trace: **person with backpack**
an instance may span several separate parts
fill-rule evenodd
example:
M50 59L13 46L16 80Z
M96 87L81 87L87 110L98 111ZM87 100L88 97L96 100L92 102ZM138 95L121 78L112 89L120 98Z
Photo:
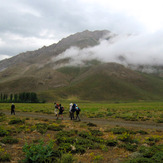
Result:
M11 115L14 114L15 116L15 107L14 103L12 103L11 108Z
M54 108L54 112L57 118L58 113L58 111L59 103L58 105L55 101L54 105L55 109Z
M61 115L63 121L63 114L64 108L63 105L62 107L60 103L58 108L59 110L59 114L57 116L57 121L59 117Z
M74 104L72 105L71 114L71 120L74 120L74 114L76 110L76 104Z
M81 121L79 115L80 111L81 111L79 107L76 105L76 120L79 119L77 120Z
M69 114L71 121L73 117L72 112L72 108L73 104L71 103L70 102L69 113Z

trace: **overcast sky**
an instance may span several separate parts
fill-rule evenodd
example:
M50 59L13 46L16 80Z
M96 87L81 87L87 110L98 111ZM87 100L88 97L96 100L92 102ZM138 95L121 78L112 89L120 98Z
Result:
M140 41L143 35L143 40L145 41L150 38L152 43L152 39L157 40L160 45L163 40L159 33L163 36L163 8L163 0L0 0L0 60L9 57L19 54L19 53L31 50L35 50L45 45L46 46L56 43L64 37L66 37L72 34L86 30L101 30L106 29L118 34L130 34L139 35ZM160 41L158 40L160 37Z

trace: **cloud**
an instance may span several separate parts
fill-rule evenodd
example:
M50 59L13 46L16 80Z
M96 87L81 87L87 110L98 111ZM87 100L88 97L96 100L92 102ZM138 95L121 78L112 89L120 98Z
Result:
M12 57L7 55L2 54L0 54L0 60L6 59Z
M99 45L92 47L81 49L77 47L72 47L61 54L57 57L52 59L55 61L66 58L70 58L70 62L71 66L74 62L74 65L79 64L84 64L85 60L90 60L95 59L99 60L103 62L117 62L125 65L127 64L131 64L138 65L136 64L155 65L163 65L163 48L162 44L163 40L163 31L160 31L152 34L130 35L118 35L108 40L100 40L100 41Z
M105 7L101 4L80 0L75 1L71 0L63 0L57 1L51 0L43 1L45 0L35 1L31 1L25 0L21 1L17 0L6 0L1 3L0 10L0 25L0 37L4 43L4 46L0 45L0 53L12 56L22 52L27 51L33 50L41 47L45 45L47 46L53 43L55 43L62 39L62 38L74 33L83 31L87 29L90 30L100 30L107 29L114 32L123 33L136 33L142 31L142 27L132 16L122 14L122 12L113 12L109 7ZM20 39L13 39L13 35L22 38ZM34 43L33 41L37 41Z

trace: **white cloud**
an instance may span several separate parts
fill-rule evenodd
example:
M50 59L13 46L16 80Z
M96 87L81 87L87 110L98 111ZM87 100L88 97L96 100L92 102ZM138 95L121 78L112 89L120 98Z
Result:
M74 33L83 31L87 29L90 30L101 30L106 29L111 31L115 33L125 34L130 33L140 34L148 32L153 32L154 33L163 27L163 20L162 18L163 12L162 8L163 4L163 0L108 0L75 0L61 0L57 1L51 0L44 1L44 0L35 1L23 0L24 1L16 0L0 0L0 25L0 54L3 54L12 56L22 52L36 49L41 47L47 45L54 43L67 36Z
M126 64L148 64L152 65L154 64L163 65L163 48L162 44L163 40L163 31L162 31L155 33L151 34L131 35L120 35L110 40L101 40L99 45L92 47L81 49L76 47L72 47L61 54L56 58L53 59L54 61L65 58L71 58L71 62L73 62L77 64L83 64L84 61L87 60L97 59L104 62L116 62ZM123 56L123 60L119 59Z

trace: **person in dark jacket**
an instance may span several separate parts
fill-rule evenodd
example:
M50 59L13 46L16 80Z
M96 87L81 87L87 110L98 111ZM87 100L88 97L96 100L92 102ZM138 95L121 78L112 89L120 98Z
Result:
M76 104L76 121L78 118L79 122L80 120L79 114L81 110L80 109Z
M64 108L63 105L62 107L60 103L58 108L59 110L59 114L57 116L57 121L59 117L61 115L63 121L63 114Z
M15 107L14 103L12 103L11 108L11 115L14 114L15 116Z

